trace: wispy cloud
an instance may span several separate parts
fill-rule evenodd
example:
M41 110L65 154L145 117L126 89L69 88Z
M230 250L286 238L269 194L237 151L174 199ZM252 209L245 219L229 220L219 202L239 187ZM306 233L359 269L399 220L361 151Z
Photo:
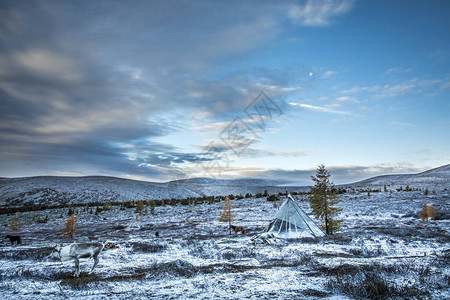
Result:
M395 67L393 68L388 68L390 69L386 70L385 75L395 74L402 73L411 73L413 70L413 68L403 68Z
M416 124L405 122L391 121L393 122L389 122L389 125L395 127L402 128L415 127L419 127Z
M243 153L243 157L248 157L252 158L261 157L302 157L306 156L311 155L312 152L307 150L302 151L294 150L289 151L285 150L262 149L257 148L249 148Z
M307 0L305 4L301 5L292 5L289 10L289 15L292 20L297 24L304 26L325 26L330 24L333 18L344 14L349 11L353 8L354 0L343 0L337 1L329 0L321 1Z
M446 81L448 82L444 82L441 87L441 89L445 90L450 89L450 81Z
M342 94L351 95L355 95L359 93L369 93L372 97L377 98L394 98L402 96L414 95L424 93L429 90L434 88L443 81L441 79L437 79L411 78L413 79L406 80L397 84L373 85L371 86L358 86L347 89L341 91Z
M432 60L437 64L446 64L450 59L450 51L446 49L437 49L429 53L428 57Z
M300 109L312 111L316 112L320 112L327 113L343 115L354 116L360 117L361 116L350 111L339 110L335 108L337 106L333 105L321 106L316 106L308 104L291 102L289 104Z
M337 74L337 72L333 71L329 70L331 71L327 71L323 73L321 77L324 79L331 77Z
M347 96L339 96L341 97L337 97L336 100L342 102L350 102L359 103L359 101L351 97Z

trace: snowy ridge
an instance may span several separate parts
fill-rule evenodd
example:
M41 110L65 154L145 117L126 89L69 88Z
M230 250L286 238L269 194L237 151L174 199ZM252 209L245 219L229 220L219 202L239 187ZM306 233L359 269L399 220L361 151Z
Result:
M98 176L76 177L40 176L35 177L0 179L0 207L15 207L31 205L59 205L69 203L82 203L112 201L127 201L141 199L163 199L197 197L205 196L254 193L262 193L266 188L273 193L280 190L276 185L285 182L276 180L258 179L229 179L195 178L187 180L172 181L164 183L148 182L111 177Z
M415 174L409 174L387 175L378 176L360 181L349 185L345 185L343 186L356 187L381 187L386 184L391 187L396 188L400 186L410 185L411 187L418 188L435 188L439 187L446 188L450 188L450 164L449 164L419 173Z
M286 186L286 181L248 178L232 179L198 178L185 179L163 183L140 181L113 177L97 176L75 177L39 176L37 177L13 178L0 178L0 207L15 207L31 205L58 205L70 203L82 203L112 201L127 201L141 199L163 199L226 195L232 194L236 195L249 193L253 194L260 193L267 189L270 194L295 190L300 191L307 191L309 187L301 186ZM354 188L381 187L385 184L393 188L409 185L413 188L450 188L450 164L416 174L385 175L375 177L351 184L341 186Z

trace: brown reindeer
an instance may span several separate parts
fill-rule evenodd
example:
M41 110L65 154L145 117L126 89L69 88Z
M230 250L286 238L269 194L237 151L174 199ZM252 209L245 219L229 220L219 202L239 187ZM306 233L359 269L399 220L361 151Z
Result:
M241 232L241 234L245 234L245 228L242 226L238 226L230 225L230 228L237 234L239 232Z

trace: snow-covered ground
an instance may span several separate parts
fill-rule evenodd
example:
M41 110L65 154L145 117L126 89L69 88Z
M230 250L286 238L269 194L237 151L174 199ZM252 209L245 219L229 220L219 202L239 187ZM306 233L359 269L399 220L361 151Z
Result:
M423 191L371 193L370 198L366 192L340 194L343 224L339 235L322 238L306 238L299 240L280 240L274 245L256 245L251 243L251 237L263 230L277 210L264 198L251 198L232 201L235 224L246 226L246 235L228 235L227 224L218 221L223 202L156 207L154 213L141 214L136 222L135 208L120 210L118 206L97 215L86 213L83 208L76 208L76 239L84 237L101 242L109 241L118 245L118 249L105 249L100 256L100 262L93 274L87 274L93 260L81 260L81 278L73 278L74 263L62 263L46 258L54 244L67 241L60 238L68 210L51 210L36 212L40 217L49 216L48 222L43 224L33 222L31 213L21 213L23 246L10 246L6 240L0 249L0 299L66 298L82 297L87 299L106 298L216 299L323 299L342 299L364 297L365 293L412 299L445 299L450 297L450 225L450 192L442 186L426 197ZM424 203L434 204L440 214L437 220L423 222L418 216ZM0 215L0 225L10 224L12 216ZM309 214L308 202L299 202L301 207ZM14 233L4 225L1 235Z

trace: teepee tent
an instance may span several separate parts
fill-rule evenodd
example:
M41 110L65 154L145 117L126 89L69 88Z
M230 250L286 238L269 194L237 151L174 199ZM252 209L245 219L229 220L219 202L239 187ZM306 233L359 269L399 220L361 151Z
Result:
M289 194L288 197L274 216L274 219L264 231L272 233L277 236L282 238L311 237L320 237L325 235L309 216L301 209L292 197Z

